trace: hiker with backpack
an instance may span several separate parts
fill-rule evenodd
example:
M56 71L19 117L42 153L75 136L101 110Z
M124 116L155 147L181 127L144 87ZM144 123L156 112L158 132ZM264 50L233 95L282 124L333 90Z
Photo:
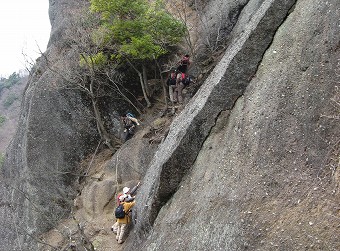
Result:
M124 187L123 190L123 194L125 194L127 196L126 201L129 202L134 200L135 199L135 195L139 186L140 186L140 182L138 182L136 186L135 186L131 189L128 187Z
M135 131L135 127L140 124L139 122L132 113L126 113L128 114L123 114L121 117L121 119L123 123L124 129L123 134L123 138L124 142L131 138L134 135Z
M183 56L181 60L176 64L178 64L177 71L181 73L185 73L186 75L189 65L190 67L191 62L190 61L190 56L187 54Z
M183 97L182 93L183 89L189 85L192 81L191 77L188 75L184 73L181 73L177 75L177 79L176 86L173 96L174 96L174 102L177 102L177 100L179 104L182 104L183 102Z
M167 84L169 88L169 97L171 102L174 102L174 92L176 88L177 72L177 71L173 69L173 71L172 69L167 80Z
M176 84L176 88L175 88L173 96L174 102L179 102L177 103L181 104L183 103L182 90L184 89L184 85L182 81L185 77L185 73L179 72L177 75Z
M119 206L120 202L120 196L124 195L126 198L125 197L125 202L130 202L134 201L135 197L135 195L139 186L140 186L140 182L138 182L136 186L134 186L131 190L129 187L125 187L123 188L123 192L118 194L117 199L117 203ZM111 228L112 231L116 234L117 234L118 225L118 221L116 221L114 225Z
M134 200L135 199L135 195L139 186L140 186L140 182L138 182L136 186L135 186L131 189L128 187L124 187L123 189L123 193L119 194L118 197L118 205L119 203L119 197L122 195L126 195L126 200L124 201L129 202L130 202Z
M117 233L116 240L118 241L118 245L124 242L123 238L127 230L127 228L130 222L131 222L130 211L135 204L135 201L130 202L126 202L127 195L124 194L119 197L120 203L118 207L116 208L115 212L115 216L117 219Z

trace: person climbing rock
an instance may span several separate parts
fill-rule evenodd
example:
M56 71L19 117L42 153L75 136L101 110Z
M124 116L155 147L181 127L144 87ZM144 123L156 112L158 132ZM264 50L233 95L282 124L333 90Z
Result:
M123 209L125 213L123 218L118 218L117 221L118 226L117 228L117 232L116 239L118 242L118 244L122 244L124 241L124 235L126 235L128 226L130 224L131 220L130 212L132 208L135 204L135 201L129 202L124 201L126 200L127 196L123 194L124 195L121 195L119 199L121 204L123 205Z
M190 67L191 62L190 61L190 57L187 53L186 55L182 57L182 59L176 64L178 64L177 71L181 73L185 73L186 75L189 65Z
M123 140L124 142L131 138L134 135L135 131L135 127L138 125L140 125L139 121L130 113L126 113L128 114L123 114L121 117L121 121L122 119L124 129L123 134Z
M130 202L134 200L135 199L135 195L139 186L140 186L140 182L138 182L136 186L135 186L131 189L128 187L124 187L123 190L123 194L126 195L126 199L125 200L126 202Z
M119 205L121 203L120 200L120 196L125 195L125 202L130 202L134 201L137 190L140 185L140 182L138 182L136 186L135 186L131 189L128 187L124 187L122 193L119 193L117 197L117 204ZM113 233L117 234L118 224L117 220L114 225L111 228L111 229L113 232Z

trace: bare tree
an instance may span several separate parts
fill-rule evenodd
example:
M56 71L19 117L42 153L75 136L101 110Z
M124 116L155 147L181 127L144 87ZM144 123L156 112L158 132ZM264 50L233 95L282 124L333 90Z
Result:
M121 99L130 104L138 113L142 113L138 106L142 106L135 96L123 86L122 76L117 69L117 65L112 64L107 55L102 52L106 50L102 46L104 38L101 32L97 30L100 20L98 16L94 15L87 10L83 10L78 13L74 13L74 17L75 21L71 24L65 32L64 41L65 46L70 47L70 51L67 56L67 60L62 59L58 62L50 62L47 54L41 53L45 61L48 68L60 77L63 81L62 88L73 89L77 89L85 93L91 101L98 132L102 140L112 151L116 151L122 142L118 137L109 133L105 127L100 108L99 107L99 100L106 97L118 99ZM130 100L132 97L135 101Z

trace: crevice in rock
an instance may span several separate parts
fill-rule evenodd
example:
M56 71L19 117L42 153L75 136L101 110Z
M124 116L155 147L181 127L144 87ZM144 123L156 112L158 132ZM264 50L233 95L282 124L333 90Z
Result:
M140 192L136 210L139 217L134 231L142 242L152 228L159 212L163 206L172 196L176 192L181 181L196 159L199 151L214 126L219 115L224 110L231 110L237 100L243 93L249 83L250 79L255 73L262 59L264 53L271 43L275 33L286 17L289 10L295 2L294 0L281 1L277 0L263 2L244 29L239 34L235 34L235 39L226 51L224 56L212 72L200 89L179 116L175 118L171 126L167 137L156 153L148 169Z

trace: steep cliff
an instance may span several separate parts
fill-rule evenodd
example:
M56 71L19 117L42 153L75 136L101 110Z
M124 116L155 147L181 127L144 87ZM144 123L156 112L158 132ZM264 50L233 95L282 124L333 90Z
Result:
M40 57L32 71L23 99L17 132L8 149L2 173L1 192L2 203L1 212L2 226L7 226L0 231L2 250L36 250L36 241L30 236L51 228L63 217L70 212L70 202L76 193L71 187L74 176L72 176L80 160L89 153L93 152L98 142L98 138L90 104L80 92L60 88L63 78L48 68L61 63L67 58L72 59L72 50L63 44L63 35L65 31L65 23L69 22L72 16L70 11L79 7L78 1L50 1L50 13L52 26L51 39L45 55L51 59L49 67Z
M98 250L339 250L340 245L337 234L339 222L339 144L340 128L338 124L339 106L339 93L336 87L339 82L340 34L340 2L336 0L322 2L303 0L201 1L188 2L192 11L205 15L207 26L190 35L199 38L213 38L209 43L220 41L219 47L225 47L219 62L212 62L215 66L193 98L173 120L165 139L158 145L151 144L147 136L155 125L146 118L137 135L125 144L112 157L105 150L96 159L86 158L97 149L98 137L89 100L78 92L57 88L62 80L42 59L38 62L25 94L17 133L7 154L2 174L0 220L4 228L0 230L0 237L3 250L69 250L71 243L79 248L89 241ZM88 1L49 1L52 30L48 53L57 65L74 56L72 50L63 39L74 12ZM115 195L125 185L133 186L138 180L142 181L133 215L136 221L125 243L119 246L109 228L113 223L112 211L115 204ZM76 180L72 174L81 161L86 170L91 168L92 173L82 181ZM205 54L207 50L199 50L203 59ZM47 234L38 235L51 228Z
M339 57L339 1L319 3L302 0L286 15L293 1L264 1L249 19L241 15L240 20L246 20L242 25L235 27L235 31L241 31L226 51L225 55L186 108L173 123L167 138L156 153L148 171L138 199L138 221L126 250L175 250L338 250L340 242L337 238L339 191L339 124L333 115L338 114L339 110L334 110L332 102L336 94L336 85L339 80L339 69L337 61ZM243 11L244 15L255 6L255 2L250 1ZM286 17L284 23L276 30L277 24ZM275 33L274 41L270 42L270 36Z

